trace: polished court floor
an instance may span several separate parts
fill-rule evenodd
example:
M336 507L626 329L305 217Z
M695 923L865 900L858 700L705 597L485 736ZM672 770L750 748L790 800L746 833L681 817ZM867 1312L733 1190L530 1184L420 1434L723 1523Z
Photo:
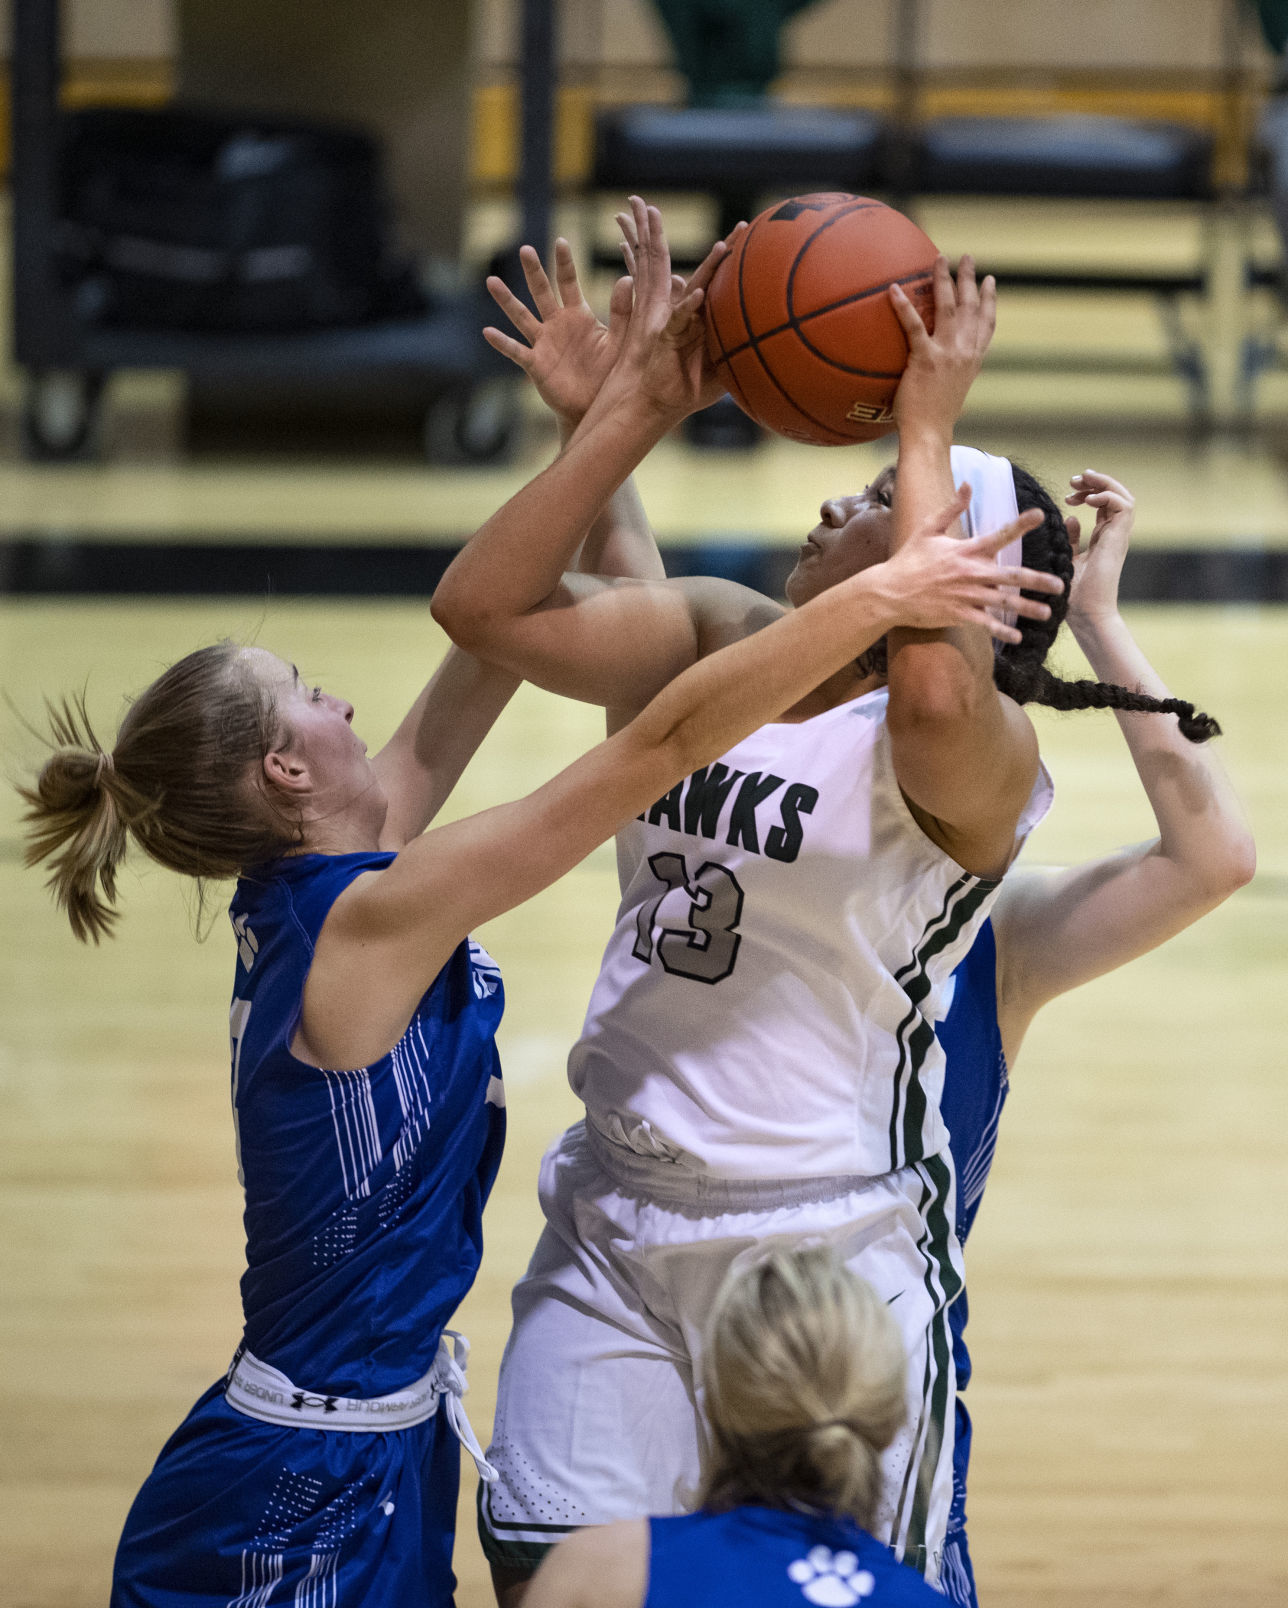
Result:
M1167 680L1224 722L1221 749L1258 834L1258 877L1217 913L1152 956L1047 1008L1025 1044L969 1265L977 1422L971 1527L984 1606L1261 1608L1288 1600L1283 1534L1288 1482L1288 1064L1284 1054L1288 900L1287 612L1274 606L1133 607L1131 623ZM189 1403L224 1370L239 1333L240 1210L227 1105L226 1003L232 963L218 888L202 914L191 894L142 863L125 875L120 935L96 952L77 947L20 863L13 794L0 803L0 1600L17 1608L85 1608L105 1602L113 1545L133 1492ZM107 465L40 470L0 461L0 532L71 545L105 539L447 542L470 530L550 448L535 421L519 464L501 471L430 471L411 461L318 463L263 457L185 463L169 446L169 382L150 379L122 388L113 422L120 448ZM38 719L41 695L88 685L90 709L109 732L126 696L187 648L225 633L266 643L356 703L358 729L374 742L390 730L443 648L423 601L267 599L251 577L245 596L211 601L0 596L0 687L20 714ZM1288 391L1268 375L1253 431L1193 438L1180 386L1168 376L1076 377L1000 372L983 380L963 437L1021 457L1054 480L1089 465L1118 474L1139 494L1142 545L1288 548ZM512 1284L537 1234L534 1180L541 1149L577 1111L562 1074L616 902L612 851L603 848L563 883L480 934L506 974L510 1147L488 1215L485 1267L459 1321L474 1343L470 1414L485 1439ZM775 443L748 457L700 454L667 442L641 480L662 539L783 543L810 525L820 496L868 476L881 446L840 455ZM1059 798L1029 853L1065 862L1149 835L1150 820L1111 717L1037 717ZM596 714L525 688L469 771L450 810L464 812L530 788L597 736ZM1158 336L1150 307L1087 309L1065 306L1063 332L1149 346ZM465 1481L458 1553L461 1608L484 1608L490 1598L472 1527L472 1480ZM12 709L0 711L6 774L20 772L37 753ZM1008 341L1043 335L1056 315L1024 303Z

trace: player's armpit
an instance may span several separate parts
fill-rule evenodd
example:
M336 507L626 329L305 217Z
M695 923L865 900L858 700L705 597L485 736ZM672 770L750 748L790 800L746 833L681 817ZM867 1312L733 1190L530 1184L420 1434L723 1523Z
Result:
M399 1041L429 982L454 949L445 932L440 956L412 953L407 944L407 924L390 908L388 870L374 870L357 877L335 901L319 933L303 993L300 1019L291 1049L296 1058L327 1069L346 1070L370 1065Z

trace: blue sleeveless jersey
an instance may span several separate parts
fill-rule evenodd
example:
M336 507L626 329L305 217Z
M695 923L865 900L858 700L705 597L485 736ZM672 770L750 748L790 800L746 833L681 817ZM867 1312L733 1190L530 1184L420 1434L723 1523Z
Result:
M851 1519L747 1506L722 1513L699 1512L678 1517L650 1518L649 1588L642 1608L803 1608L809 1605L871 1605L875 1608L943 1608L943 1599L910 1567L896 1561L887 1547L863 1531Z
M392 853L292 857L239 881L230 912L239 947L231 1012L233 1104L244 1190L247 1269L241 1282L246 1344L256 1357L312 1389L359 1398L386 1394L419 1380L432 1364L442 1328L473 1282L481 1256L481 1213L499 1162L505 1124L494 1038L504 1006L499 971L477 944L462 943L436 978L394 1050L365 1069L319 1071L290 1054L317 935L337 896L360 874L388 865Z
M231 1012L233 1106L245 1203L247 1269L242 1281L246 1347L305 1391L359 1397L385 1395L419 1381L433 1364L443 1326L473 1281L481 1255L481 1212L500 1160L505 1110L494 1038L504 1005L500 977L489 957L473 942L460 944L420 1002L408 1028L392 1052L363 1069L321 1071L290 1054L316 938L336 898L361 873L385 867L392 853L291 857L243 876L230 909L239 956ZM112 1608L259 1608L282 1599L307 1606L361 1601L365 1608L449 1608L454 1586L451 1559L461 1451L444 1411L403 1431L342 1433L262 1422L231 1407L219 1381L204 1394L162 1451L126 1522L113 1573Z
M935 1029L948 1064L940 1107L950 1133L950 1147L957 1179L957 1235L964 1245L975 1219L993 1160L1001 1112L1009 1088L997 1017L996 972L996 946L991 920L986 920L968 953L954 972L948 1011Z
M935 1030L945 1053L946 1067L941 1109L947 1128L957 1181L957 1236L964 1246L973 1225L993 1161L1001 1112L1009 1088L997 1016L995 940L991 922L986 920L968 954L953 973L949 1010ZM965 1538L967 1477L971 1445L971 1422L960 1394L970 1380L971 1366L964 1333L968 1317L967 1290L963 1290L948 1311L958 1388L954 1453L954 1489L940 1586L951 1600L968 1606L974 1603L974 1582Z

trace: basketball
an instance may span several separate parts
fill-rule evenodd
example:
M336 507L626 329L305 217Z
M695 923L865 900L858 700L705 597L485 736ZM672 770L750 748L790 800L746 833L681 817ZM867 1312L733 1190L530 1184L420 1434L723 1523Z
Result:
M742 409L765 427L793 439L820 445L840 445L876 439L894 429L892 401L908 355L907 341L886 290L899 282L929 328L933 327L933 266L937 252L932 240L906 216L874 199L842 193L819 193L790 198L760 213L716 270L705 301L707 350L727 388Z

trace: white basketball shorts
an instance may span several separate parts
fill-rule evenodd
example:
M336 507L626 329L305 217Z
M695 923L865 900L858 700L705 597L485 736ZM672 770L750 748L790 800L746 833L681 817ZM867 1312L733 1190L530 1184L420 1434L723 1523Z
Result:
M625 1150L579 1123L555 1141L542 1162L539 1194L547 1223L526 1273L513 1292L513 1328L503 1357L493 1441L487 1453L500 1477L480 1492L480 1530L487 1556L501 1568L530 1573L549 1546L574 1529L647 1514L683 1512L697 1484L702 1427L701 1362L704 1328L716 1293L729 1270L775 1246L828 1243L885 1297L901 1329L908 1360L908 1422L884 1457L885 1488L875 1533L935 1581L951 1500L954 1375L946 1309L962 1286L960 1250L954 1234L954 1178L946 1154L878 1178L751 1182L705 1178Z

